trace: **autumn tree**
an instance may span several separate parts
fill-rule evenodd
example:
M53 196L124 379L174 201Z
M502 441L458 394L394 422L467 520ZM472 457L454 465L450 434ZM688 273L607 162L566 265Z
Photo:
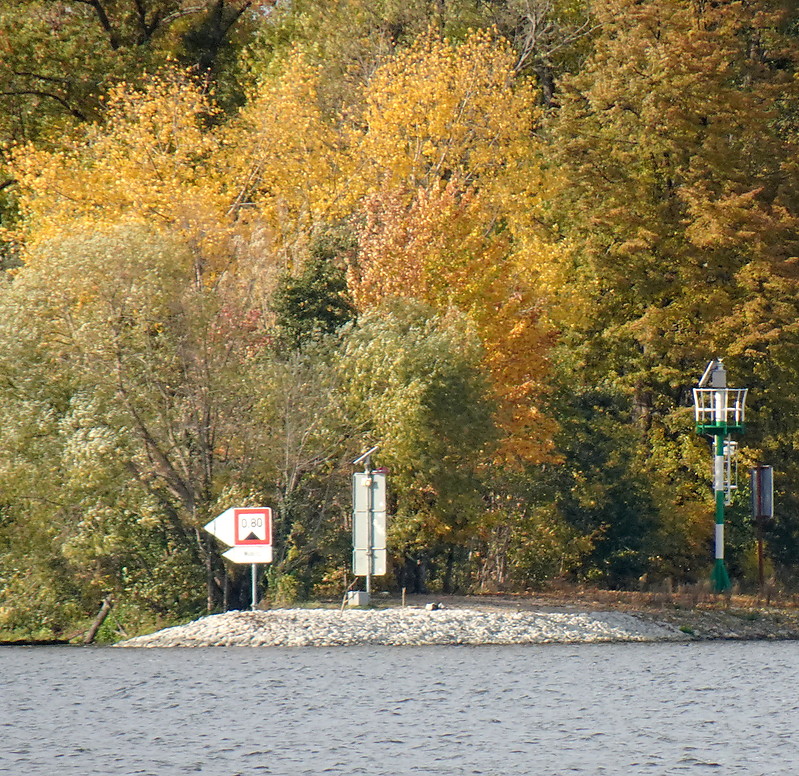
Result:
M360 176L367 192L402 187L410 192L456 176L463 185L479 186L482 192L499 196L502 187L524 189L518 178L525 173L536 174L530 166L534 95L531 84L514 80L512 52L491 34L476 32L459 45L443 40L433 33L426 34L374 72L364 96L364 109L353 138Z
M101 97L120 80L138 81L144 70L156 68L173 58L204 73L213 71L218 79L225 79L220 61L246 23L252 23L257 9L265 4L248 0L204 0L196 3L177 0L5 0L0 5L0 103L3 107L0 139L18 141L54 137L54 132L101 116Z
M363 121L353 146L360 184L365 191L359 257L350 274L355 302L363 310L386 296L416 297L443 310L453 306L473 318L486 349L485 365L498 399L498 421L507 436L503 451L507 459L542 460L551 444L552 425L537 410L537 395L545 389L549 333L540 311L530 266L537 258L519 251L511 231L500 226L531 195L537 181L530 127L534 99L529 84L514 82L511 52L489 36L478 32L458 46L428 35L379 70L368 84Z
M361 235L358 262L350 271L350 283L356 305L366 310L386 298L416 298L442 311L455 308L470 316L485 347L483 363L497 399L497 421L505 436L500 455L507 461L539 462L547 457L551 447L552 423L535 407L542 391L546 391L547 353L551 339L533 293L523 277L513 273L513 264L508 260L509 244L503 234L490 234L489 220L475 191L462 191L452 182L445 187L419 191L408 208L400 195L371 197L366 204L367 218Z
M768 339L781 324L771 314L790 302L782 293L795 286L792 257L796 251L796 185L788 162L794 154L796 40L786 34L789 20L779 2L686 4L655 0L643 3L609 0L594 8L603 28L583 71L563 80L559 111L549 125L553 148L569 182L547 207L547 217L576 249L574 262L562 286L580 312L565 328L565 342L580 358L571 358L585 387L601 385L609 393L627 397L630 415L646 432L641 460L650 460L652 477L659 482L659 515L688 514L690 500L700 495L696 454L686 455L681 439L690 428L688 391L711 355L729 353L743 357L732 362L738 378L745 382L755 362L767 358ZM780 287L779 295L763 298Z
M259 80L249 93L247 104L221 132L223 148L217 162L229 198L228 215L250 231L248 241L256 251L269 254L277 272L297 272L308 255L312 240L348 214L348 192L345 185L347 164L344 141L336 121L324 111L319 92L319 70L299 51L282 63L279 72Z
M211 599L235 605L238 581L198 529L207 516L243 498L275 503L278 546L270 584L287 598L342 583L347 566L348 464L364 440L377 443L393 473L399 574L426 566L437 584L521 585L560 573L622 586L646 572L697 579L705 541L706 449L690 432L689 388L711 355L728 355L728 366L752 391L748 459L767 453L785 462L784 507L771 538L786 565L797 542L787 479L796 465L794 394L783 378L796 372L797 133L795 9L776 0L714 4L653 0L508 0L500 3L292 2L259 14L265 4L234 0L188 3L177 0L0 3L0 93L7 173L0 180L6 243L14 267L0 290L2 427L0 575L14 599L68 621L106 586L180 612L197 601L174 593L169 576L205 581ZM242 82L237 57L251 24L259 27L258 41L247 48ZM42 595L23 596L25 568L34 570ZM23 547L27 566L13 563L11 545Z

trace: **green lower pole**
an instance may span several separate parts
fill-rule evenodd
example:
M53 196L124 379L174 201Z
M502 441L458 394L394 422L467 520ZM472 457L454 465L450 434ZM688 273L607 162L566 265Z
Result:
M730 589L731 584L724 560L724 507L725 503L724 480L724 435L715 435L714 481L715 501L715 562L711 578L715 593L723 593Z

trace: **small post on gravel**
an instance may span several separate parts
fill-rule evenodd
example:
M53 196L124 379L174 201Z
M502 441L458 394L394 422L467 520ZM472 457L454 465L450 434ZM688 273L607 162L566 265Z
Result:
M693 389L696 427L696 433L710 436L713 441L714 462L713 475L713 486L715 501L715 560L712 576L714 591L720 593L728 591L731 585L724 559L724 506L730 503L732 491L738 486L734 481L734 465L737 443L731 440L730 433L744 433L744 414L747 389L728 388L725 368L721 359L713 359L708 365L698 387Z
M255 611L257 602L257 564L253 563L251 566L251 611Z

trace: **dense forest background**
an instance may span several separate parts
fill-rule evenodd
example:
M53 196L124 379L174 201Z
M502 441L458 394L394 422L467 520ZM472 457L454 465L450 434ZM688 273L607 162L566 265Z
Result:
M342 593L350 582L350 461L372 444L390 475L390 574L378 584L412 590L522 590L563 579L621 588L706 580L712 560L713 506L709 441L694 434L690 392L710 358L723 356L733 385L751 389L739 464L775 466L777 515L766 528L767 574L795 590L799 557L799 155L799 9L786 0L0 0L0 627L59 633L93 612L108 594L128 616L172 618L246 603L247 581L200 526L230 506L271 505L275 510L276 560L265 573L267 595L275 602ZM757 583L754 534L744 481L728 513L727 553L731 576L743 586Z

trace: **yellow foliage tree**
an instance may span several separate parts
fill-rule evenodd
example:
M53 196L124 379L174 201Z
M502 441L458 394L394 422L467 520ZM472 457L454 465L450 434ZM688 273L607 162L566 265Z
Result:
M367 193L402 187L409 192L455 176L466 186L479 186L484 195L507 201L506 188L520 195L539 179L531 163L533 143L532 128L537 116L533 84L514 75L514 57L509 47L486 32L475 32L458 46L429 32L377 70L365 89L363 113L353 131L351 140L358 178Z
M19 237L29 246L58 232L66 222L86 229L123 220L144 222L184 239L197 257L199 274L209 271L214 278L228 266L232 257L269 254L271 264L291 267L316 226L341 214L339 163L345 158L332 124L325 120L319 107L316 89L317 74L299 54L289 59L281 74L256 86L237 118L213 128L217 112L201 84L168 69L150 78L140 90L121 83L110 92L104 124L89 127L57 152L26 145L16 149L12 170L20 184L24 228Z
M308 237L321 225L343 216L343 171L346 161L341 135L332 121L322 110L319 93L319 70L309 64L301 52L292 52L278 76L262 79L251 92L247 103L238 116L224 131L224 152L221 162L230 197L230 214L240 222L249 224L257 230L250 236L257 241L262 240L283 268L298 268Z
M28 259L35 254L37 246L58 236L68 223L71 230L88 232L124 221L145 223L181 238L194 253L197 275L222 272L228 259L231 232L225 191L214 172L213 158L218 148L218 139L204 128L204 121L214 111L208 99L196 85L180 75L167 73L152 77L142 90L132 90L123 83L112 90L108 103L106 124L92 126L58 152L27 145L17 149L13 159L13 171L20 185L23 222L20 237L24 242Z

